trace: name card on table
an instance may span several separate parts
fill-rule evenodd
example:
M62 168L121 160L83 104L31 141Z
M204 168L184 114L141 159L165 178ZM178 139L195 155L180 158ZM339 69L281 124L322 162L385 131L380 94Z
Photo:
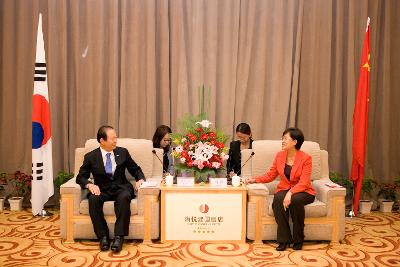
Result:
M227 187L227 178L209 178L209 181L210 187L214 187L225 188Z
M177 177L177 186L180 187L190 187L194 186L194 177Z

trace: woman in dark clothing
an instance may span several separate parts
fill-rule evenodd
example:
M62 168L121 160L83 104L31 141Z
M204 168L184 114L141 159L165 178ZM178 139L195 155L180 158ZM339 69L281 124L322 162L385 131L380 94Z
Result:
M230 178L233 176L241 174L241 149L251 149L253 140L250 126L246 123L240 123L236 128L236 136L238 140L230 142L229 158L227 162L227 173Z
M169 173L173 175L174 171L173 160L171 153L171 138L170 134L172 133L171 128L165 125L160 125L156 130L152 139L154 148L161 148L164 150L163 157L163 173Z

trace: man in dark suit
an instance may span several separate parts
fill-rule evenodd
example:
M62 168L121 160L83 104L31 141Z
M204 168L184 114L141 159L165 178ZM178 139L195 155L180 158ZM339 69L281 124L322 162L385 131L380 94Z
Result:
M103 205L105 201L115 201L114 206L116 217L115 227L114 232L115 238L111 246L111 250L117 253L121 251L124 239L124 236L128 235L131 211L130 210L130 202L135 196L134 189L131 183L127 179L125 175L126 168L136 181L136 188L140 187L145 178L141 169L134 161L131 157L127 149L116 146L117 140L117 136L115 130L110 126L103 126L98 129L97 137L100 147L86 154L83 163L77 176L76 181L81 187L90 191L88 195L89 205L89 211L96 236L100 239L100 248L103 252L110 248L109 230L103 212ZM90 173L93 177L94 183L89 182Z

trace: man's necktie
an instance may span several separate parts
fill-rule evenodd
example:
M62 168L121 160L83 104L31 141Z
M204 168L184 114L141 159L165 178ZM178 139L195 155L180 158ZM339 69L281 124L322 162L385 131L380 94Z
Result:
M108 175L111 180L113 175L112 170L111 153L106 153L106 158L105 171L107 175Z

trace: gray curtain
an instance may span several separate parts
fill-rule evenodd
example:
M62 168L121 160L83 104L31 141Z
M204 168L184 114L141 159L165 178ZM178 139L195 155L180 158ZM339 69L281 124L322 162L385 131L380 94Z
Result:
M398 134L400 126L396 107L400 100L400 71L398 67L400 42L400 3L396 1L361 0L357 1L339 0L335 1L305 0L294 1L254 0L122 0L116 1L72 0L48 1L0 0L0 170L8 172L19 170L31 172L31 101L38 13L43 12L52 123L54 171L73 170L74 148L84 146L85 140L95 137L97 128L102 124L110 124L116 127L121 137L150 139L156 127L161 124L171 125L174 131L176 123L186 112L198 113L198 87L204 84L210 90L209 118L215 125L234 137L234 127L240 122L249 122L255 139L279 139L283 130L290 125L303 129L306 139L318 142L322 148L329 151L330 170L348 174L351 162L352 118L360 64L361 51L367 17L371 16L371 75L369 129L366 173L379 181L391 181L400 175Z

